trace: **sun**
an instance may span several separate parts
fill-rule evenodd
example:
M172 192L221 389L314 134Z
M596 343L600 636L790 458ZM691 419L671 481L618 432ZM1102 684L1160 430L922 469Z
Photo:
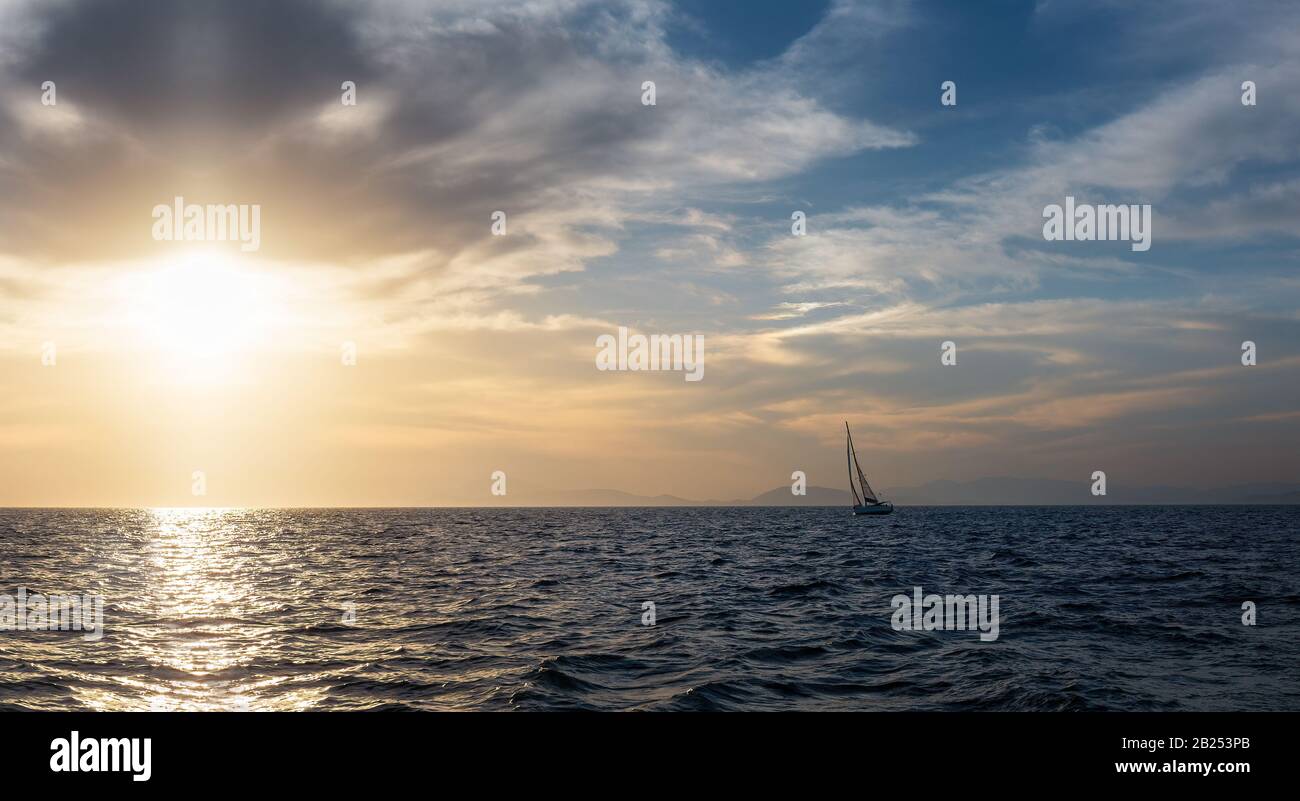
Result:
M172 365L210 369L217 363L227 363L245 353L264 344L276 315L274 286L267 278L239 263L236 258L217 253L202 251L187 254L180 259L126 276L123 287L123 298L130 320L143 348L165 357Z

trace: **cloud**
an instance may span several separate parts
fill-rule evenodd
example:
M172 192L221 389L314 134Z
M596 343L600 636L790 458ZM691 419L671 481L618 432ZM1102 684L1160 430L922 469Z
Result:
M889 204L851 207L810 216L808 237L772 236L754 261L779 278L785 293L819 300L847 292L881 307L908 301L947 306L961 299L1030 293L1063 276L1078 280L1166 269L1183 280L1214 280L1185 266L1172 265L1161 255L1180 242L1250 242L1263 234L1295 238L1294 210L1299 198L1293 173L1300 167L1300 86L1291 78L1300 71L1300 40L1274 36L1275 29L1300 26L1300 14L1287 13L1243 32L1256 46L1234 48L1231 54L1251 60L1213 67L1132 95L1128 110L1069 137L1045 138L1031 131L1014 163L958 178L944 188L918 193ZM1112 248L1048 247L1041 238L1043 206L1061 202L1068 193L1083 203L1152 203L1155 247L1149 258L1133 258ZM1240 81L1255 80L1269 101L1253 108L1241 105ZM1256 171L1279 171L1281 176L1261 184L1252 180ZM1148 20L1153 29L1176 36L1161 20Z
M816 310L847 305L843 303L829 302L807 302L797 303L783 302L771 311L761 314L751 315L750 319L759 320L783 320L803 317Z
M149 238L152 205L179 195L193 202L259 203L263 208L263 259L277 262L326 263L385 273L399 259L408 273L386 284L409 303L441 304L453 293L493 316L511 296L540 290L539 278L583 270L592 259L617 253L622 226L670 213L690 191L790 176L827 157L913 144L907 132L831 111L770 67L734 73L682 58L665 45L664 26L672 7L658 2L416 3L141 3L108 0L7 6L10 20L22 36L0 73L4 122L19 134L0 143L0 240L9 256L47 264L153 258L159 246ZM741 266L747 259L733 244L700 238L722 266ZM726 217L688 207L684 224L725 234ZM46 79L58 82L59 106L42 107L35 87ZM490 237L490 214L499 209L508 214L508 237ZM650 79L658 85L658 106L641 105L641 84ZM358 106L340 104L340 83L357 82Z
M0 344L27 361L46 337L72 358L94 350L121 371L117 282L175 254L149 238L151 207L178 194L192 201L262 204L264 251L239 258L242 269L268 276L286 322L272 346L289 352L295 410L272 435L310 463L316 436L342 449L365 447L386 479L424 483L428 452L451 447L463 462L522 452L543 472L560 459L565 476L691 482L749 482L761 467L782 481L793 459L837 471L842 419L917 479L964 473L1074 470L1066 462L1146 449L1169 470L1192 470L1206 441L1236 425L1273 433L1290 423L1288 384L1296 380L1295 247L1254 248L1258 236L1293 242L1300 155L1295 12L1180 3L1176 14L1123 4L1125 51L1079 67L1077 81L1096 69L1134 72L1120 81L1014 100L1041 116L995 158L960 142L982 118L951 115L940 125L910 110L927 142L896 121L903 112L851 101L880 96L870 85L897 79L884 58L928 38L941 26L921 4L841 0L781 56L737 70L685 56L668 46L674 7L652 0L210 3L0 1ZM1145 257L1115 247L1051 247L1041 239L1041 209L1071 193L1086 202L1153 202L1156 244ZM592 365L594 335L620 326L706 333L707 380L689 388L676 376L598 373ZM1042 3L1029 24L1042 35L1074 30L1082 7ZM72 429L31 417L3 435L14 444ZM336 376L339 341L360 343L361 368ZM1235 362L1242 339L1259 340L1262 365L1248 370ZM1220 444L1224 467L1247 460L1249 436ZM26 376L5 385L34 405L44 386ZM790 208L808 209L809 236L789 236ZM1240 80L1259 83L1260 106L1240 106ZM59 106L40 106L40 81L58 81ZM939 365L938 344L957 341L958 367ZM359 105L339 103L342 81L357 82ZM491 236L491 213L506 211L509 235ZM640 104L645 80L656 82L657 106ZM1282 471L1287 457L1259 459L1261 470ZM736 487L681 494L746 495ZM1213 42L1214 30L1234 31L1237 41ZM89 408L77 424L109 414Z

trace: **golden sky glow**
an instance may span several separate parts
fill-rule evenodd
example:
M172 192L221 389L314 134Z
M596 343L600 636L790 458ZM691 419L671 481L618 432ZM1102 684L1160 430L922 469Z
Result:
M196 17L169 10L144 27L129 8L0 1L0 503L10 505L268 506L544 503L587 487L728 501L783 486L801 469L812 485L843 487L842 421L851 421L863 463L880 489L1002 475L1086 481L1099 468L1116 483L1202 486L1296 480L1300 333L1294 219L1300 91L1293 86L1296 41L1257 29L1238 50L1207 50L1144 11L1129 21L1148 38L1187 49L1190 66L1173 78L1144 63L1131 82L1071 86L1025 97L998 83L947 114L936 101L940 77L918 67L884 75L875 59L928 30L919 20L864 3L835 3L767 51L715 57L677 40L678 11L668 4L628 1L602 17L571 3L368 3L264 12L217 5ZM1040 210L1070 193L1155 206L1152 250L1042 241ZM705 380L688 384L679 373L598 372L595 339L622 326L644 333L705 335ZM179 197L196 204L258 204L261 243L155 241L151 209ZM1245 115L1234 88L1245 64L1250 64L1269 101ZM1056 11L1041 7L1026 24L1049 36ZM1259 365L1240 365L1243 340L1259 343ZM508 498L489 494L494 470L508 473ZM958 365L940 366L940 342L957 342ZM790 235L793 210L807 212L808 237ZM641 105L641 83L657 80L659 105ZM357 105L340 103L344 80L358 83ZM508 235L492 236L492 214L508 213ZM44 80L58 84L57 104L42 103ZM207 495L192 495L193 472L205 473Z

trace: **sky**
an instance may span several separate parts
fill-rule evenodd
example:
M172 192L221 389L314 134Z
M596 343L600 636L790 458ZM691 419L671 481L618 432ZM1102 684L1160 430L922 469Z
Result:
M217 3L107 0L0 0L0 504L24 506L349 506L546 503L563 490L600 488L701 499L747 498L806 474L809 485L845 487L843 423L848 421L871 483L882 489L1003 475L1115 484L1207 486L1300 480L1300 5L1271 2L805 2L585 0ZM1088 204L1151 204L1152 244L1044 240L1044 208L1069 196ZM156 240L155 205L185 202L259 207L260 244ZM598 336L632 333L704 336L704 372L597 370ZM1242 342L1255 342L1257 364L1242 365ZM944 81L955 82L955 106L940 102ZM955 343L956 364L941 363L942 342ZM1255 105L1242 104L1242 82L1255 82ZM805 214L806 236L792 233L794 212ZM495 211L505 212L505 235L493 235Z

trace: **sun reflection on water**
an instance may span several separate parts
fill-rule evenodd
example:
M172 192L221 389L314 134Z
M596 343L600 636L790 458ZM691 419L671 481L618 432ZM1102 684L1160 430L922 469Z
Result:
M120 604L135 622L123 628L129 655L149 666L131 676L117 676L121 692L96 691L81 700L94 709L257 711L309 708L319 700L321 692L279 686L291 680L286 676L268 676L259 669L275 662L274 637L281 623L275 603L260 598L256 579L260 568L255 529L250 523L257 511L223 508L162 508L150 510L149 535L145 542L141 596Z

